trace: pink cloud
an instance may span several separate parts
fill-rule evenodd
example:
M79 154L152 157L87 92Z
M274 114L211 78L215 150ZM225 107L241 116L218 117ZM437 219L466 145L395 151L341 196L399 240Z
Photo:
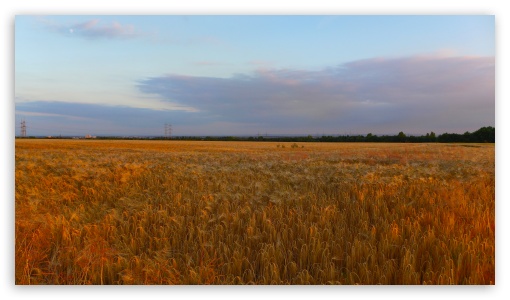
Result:
M102 38L117 39L122 39L135 38L144 35L141 31L137 30L133 25L127 24L122 24L118 22L105 23L103 24L99 19L95 19L84 22L67 25L60 24L44 19L40 19L39 21L44 24L46 28L59 33L71 36L76 36L94 39Z
M190 106L207 113L232 121L263 122L267 124L293 123L326 124L340 128L381 128L387 124L394 124L393 131L400 127L415 128L428 124L430 130L445 131L460 127L470 130L494 124L495 96L495 57L449 56L442 54L392 58L377 58L355 61L321 70L259 69L250 74L238 74L229 78L182 76L174 74L142 80L139 85L140 90L145 93L158 95L168 101Z

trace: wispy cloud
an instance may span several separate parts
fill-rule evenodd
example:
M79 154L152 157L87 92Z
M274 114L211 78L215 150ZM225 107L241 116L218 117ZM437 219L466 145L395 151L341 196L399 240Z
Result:
M200 134L200 130L194 128L206 128L215 122L214 118L204 114L182 111L166 110L95 104L48 101L29 101L16 103L16 119L25 118L29 127L29 135L81 134L114 135L164 135L163 128L165 123L178 124L175 131L180 134Z
M37 117L49 117L62 118L72 120L86 120L91 121L95 120L95 119L87 117L77 116L66 114L60 114L44 112L33 111L17 110L15 111L16 115L24 116Z
M133 25L127 24L122 24L118 22L114 22L106 23L102 22L98 19L94 19L79 23L65 24L61 24L45 19L38 19L48 29L58 33L70 36L75 36L93 39L127 39L139 37L144 35L144 33L136 29Z
M311 126L363 131L370 130L393 131L403 128L420 132L427 128L438 130L460 130L464 128L475 129L479 126L494 124L495 88L495 62L493 57L457 57L441 55L424 55L399 58L375 58L351 62L317 71L282 69L269 69L259 70L251 74L239 74L225 78L183 76L175 74L145 79L139 82L139 89L145 93L158 95L164 100L195 108L227 122L250 122L271 127L286 126L285 131L290 128Z

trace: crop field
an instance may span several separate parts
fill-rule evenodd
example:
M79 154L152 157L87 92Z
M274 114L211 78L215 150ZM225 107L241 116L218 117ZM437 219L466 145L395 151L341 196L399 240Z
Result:
M434 144L316 143L160 141L40 140L15 140L15 284L348 284L495 284L495 144Z

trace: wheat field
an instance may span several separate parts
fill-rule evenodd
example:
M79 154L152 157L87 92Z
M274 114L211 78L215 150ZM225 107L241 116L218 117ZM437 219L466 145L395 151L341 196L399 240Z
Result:
M15 283L20 285L33 284L273 284L495 284L495 144L417 144L321 143L147 141L55 140L17 140L15 146Z

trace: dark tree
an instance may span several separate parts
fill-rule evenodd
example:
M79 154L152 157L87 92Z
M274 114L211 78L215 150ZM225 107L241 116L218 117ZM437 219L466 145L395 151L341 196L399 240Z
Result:
M397 140L400 142L405 142L406 140L406 136L402 131L400 132L399 132L397 136Z

